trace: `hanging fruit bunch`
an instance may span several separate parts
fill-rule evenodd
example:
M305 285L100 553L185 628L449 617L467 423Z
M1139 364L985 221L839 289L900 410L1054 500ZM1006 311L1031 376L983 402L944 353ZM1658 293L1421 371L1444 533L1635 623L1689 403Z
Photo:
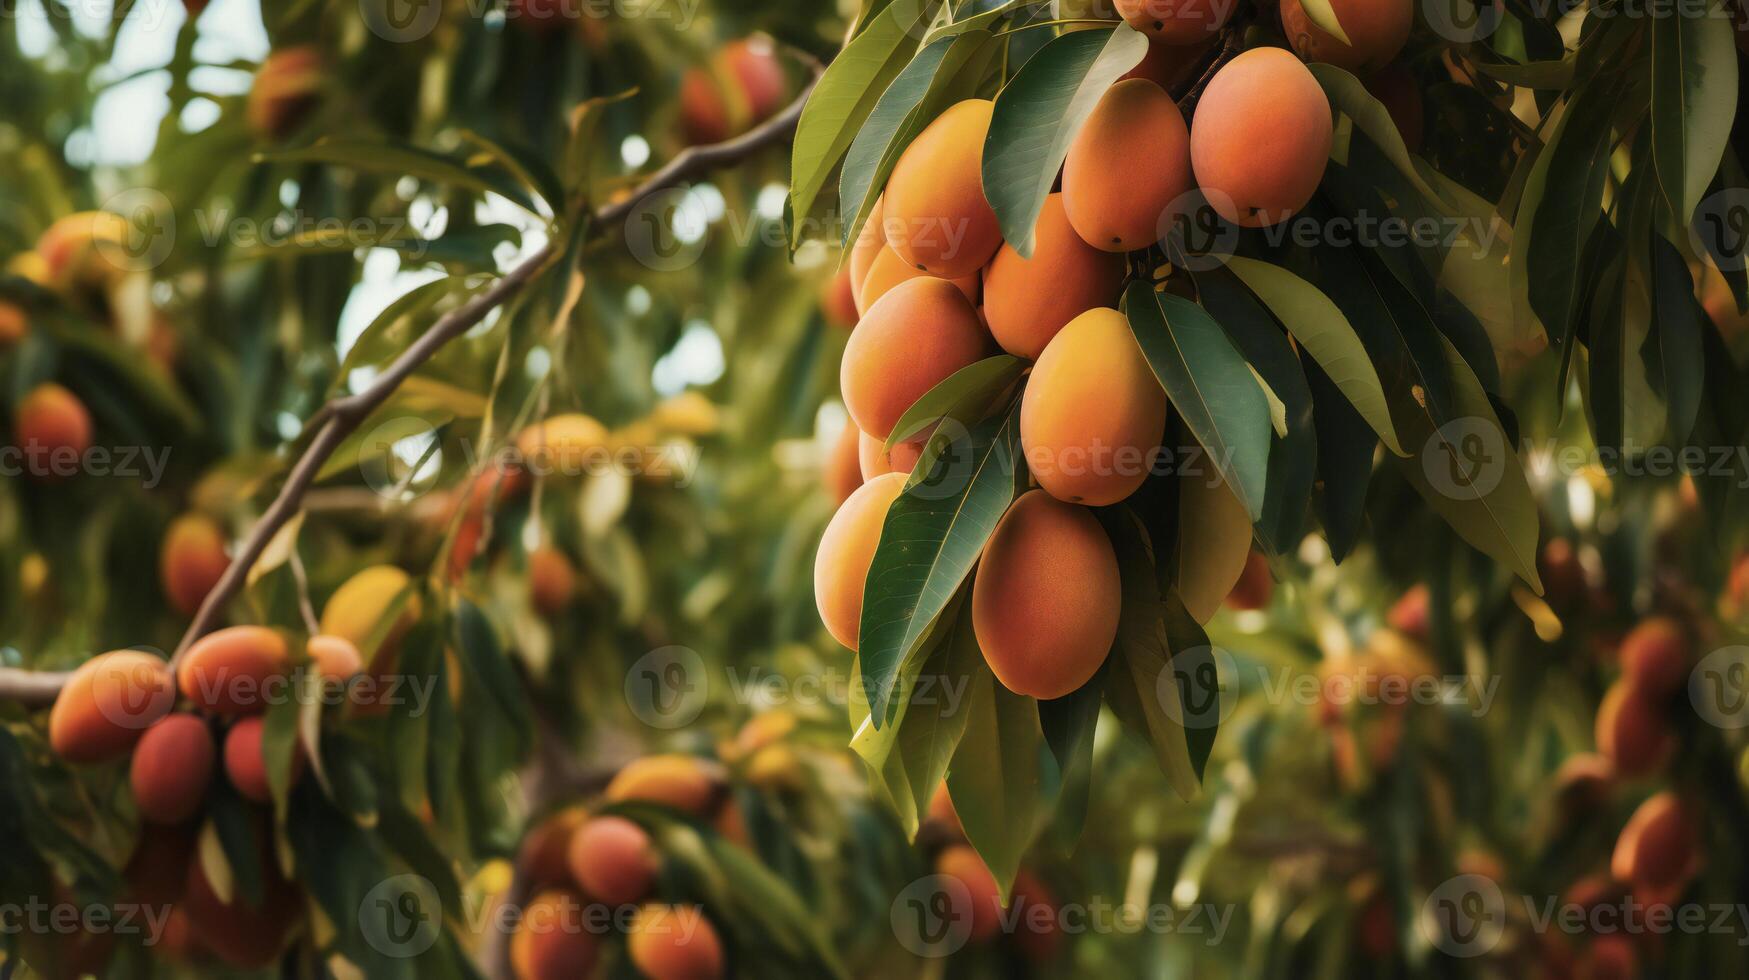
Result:
M1518 422L1502 400L1501 359L1552 346L1565 373L1576 347L1590 348L1590 407L1599 443L1680 446L1708 425L1738 425L1720 400L1731 381L1701 382L1703 323L1695 270L1732 265L1649 222L1593 215L1591 200L1556 203L1549 163L1521 134L1558 118L1556 107L1602 105L1609 71L1657 78L1661 69L1624 38L1647 23L1588 19L1574 75L1527 104L1529 61L1560 58L1564 41L1530 13L1504 13L1535 45L1428 30L1415 32L1412 3L1123 0L1114 5L1009 3L975 14L939 4L898 5L865 17L808 102L797 133L790 201L798 243L835 190L856 321L843 355L839 389L851 423L832 455L832 487L843 502L820 538L813 585L825 631L854 653L853 742L912 829L940 775L1007 792L988 819L968 817L968 837L1007 889L1038 816L1051 811L1103 702L1150 742L1179 793L1194 794L1217 726L1191 722L1226 684L1203 627L1236 584L1265 578L1315 532L1341 561L1367 528L1368 486L1392 469L1459 538L1540 590L1537 509L1517 450ZM1634 313L1612 299L1606 325L1574 337L1578 297L1627 289L1652 270L1673 317L1655 328L1679 356L1656 365L1669 410L1624 436L1619 354L1606 335ZM1656 180L1647 155L1617 187L1636 206L1685 224L1720 162L1737 92L1729 51L1696 112L1664 123L1689 134L1684 182ZM1522 273L1580 251L1559 220L1571 210L1617 260L1565 295ZM1426 133L1422 95L1434 70L1470 90L1465 110L1486 135ZM953 713L912 696L946 678L971 684L969 707ZM1570 109L1551 140L1614 139L1579 126ZM1714 45L1719 27L1681 22ZM1504 179L1534 161L1528 184Z

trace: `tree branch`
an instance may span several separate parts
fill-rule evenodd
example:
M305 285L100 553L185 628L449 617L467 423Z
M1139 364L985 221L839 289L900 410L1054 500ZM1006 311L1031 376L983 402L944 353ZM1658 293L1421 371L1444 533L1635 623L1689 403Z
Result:
M340 445L415 372L450 341L472 328L494 309L511 300L560 253L551 242L502 276L492 287L439 319L365 389L330 401L316 411L305 426L316 432L293 466L278 494L255 524L220 579L204 599L171 658L172 669L194 642L214 628L223 610L244 587L249 572L278 532L297 514L319 471ZM716 168L732 165L793 135L814 82L810 82L783 111L743 135L720 143L688 148L647 178L621 200L598 209L594 217L597 230L623 221L649 194L678 185ZM0 668L0 699L38 710L52 705L68 674Z

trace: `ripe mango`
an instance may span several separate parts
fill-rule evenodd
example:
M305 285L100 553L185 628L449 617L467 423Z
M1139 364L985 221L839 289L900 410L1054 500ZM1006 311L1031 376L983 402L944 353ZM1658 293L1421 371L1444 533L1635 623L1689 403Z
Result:
M1120 603L1119 569L1114 551L1103 529L1087 508L1059 501L1036 489L1019 497L997 525L978 565L972 598L973 627L980 648L997 679L1012 692L1050 700L1072 693L1090 680L1104 661L1116 636Z
M993 344L975 310L956 287L943 280L925 277L903 282L871 307L847 344L841 364L841 390L847 410L859 428L872 437L884 440L897 422L918 398L955 372L993 353Z
M178 667L178 684L181 694L196 706L223 715L240 715L260 712L266 708L265 688L273 678L283 675L290 664L286 639L276 630L258 626L237 626L213 632L194 643L182 657Z
M1307 204L1322 180L1333 140L1333 116L1328 100L1315 78L1293 54L1279 48L1255 48L1240 54L1216 73L1197 104L1189 145L1195 176L1211 206L1226 219L1243 227L1263 227L1282 222Z
M1010 246L1004 244L984 276L984 316L997 343L1010 354L1036 360L1061 327L1089 309L1111 305L1116 299L1125 273L1123 257L1090 246L1075 232L1066 213L1063 194L1051 194L1046 198L1035 228L1033 256L1027 260ZM1188 179L1188 153L1185 149L1183 171ZM1134 182L1125 190L1133 195Z
M159 569L161 585L173 608L186 617L193 615L210 590L217 584L229 565L224 532L216 522L203 514L191 513L177 518L169 527L161 548Z
M60 758L72 763L95 763L126 756L148 727L170 712L175 700L175 684L166 661L155 655L141 651L123 650L98 655L72 671L49 713L49 745Z
M649 980L714 980L724 975L724 949L715 928L696 905L676 906L650 902L639 908L627 933L627 950L633 965Z
M617 906L637 902L647 896L654 884L659 862L653 841L644 829L629 819L617 816L603 816L591 819L580 827L572 839L568 854L568 863L574 878L589 896L609 905Z
M1164 238L1169 228L1171 204L1193 189L1189 130L1177 105L1161 87L1143 78L1115 83L1101 98L1071 144L1063 170L1063 209L1074 230L1089 246L1111 252L1127 252L1147 247Z
M908 265L943 278L959 278L975 272L988 262L1002 242L1000 223L984 195L982 181L982 153L993 110L993 101L972 98L955 104L930 123L903 152L886 185L884 214L887 243Z
M1131 26L1157 40L1176 45L1188 45L1209 39L1228 21L1237 5L1237 0L1115 0L1116 10Z
M1030 470L1040 485L1059 500L1096 506L1114 504L1130 496L1146 479L1165 428L1167 401L1163 388L1150 370L1121 312L1103 307L1082 314L1056 334L1037 361L1021 401L1021 439Z
M823 534L816 557L814 580L817 607L828 632L841 644L853 651L857 649L864 588L888 510L902 491L906 478L903 474L890 473L870 479L840 507Z
M137 809L143 821L164 825L184 823L200 811L214 768L217 751L211 734L204 720L189 714L172 714L161 719L148 728L135 747L130 763L129 782Z
M873 259L872 264L862 282L860 312L865 313L880 299L901 283L918 278L932 277L928 273L910 266L890 247L883 247ZM957 287L970 303L977 304L981 291L979 274L975 271L969 275L948 280Z

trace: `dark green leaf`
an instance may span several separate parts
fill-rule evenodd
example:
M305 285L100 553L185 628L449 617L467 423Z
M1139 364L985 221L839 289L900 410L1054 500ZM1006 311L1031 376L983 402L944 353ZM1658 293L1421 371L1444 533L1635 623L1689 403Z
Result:
M1155 291L1147 282L1134 282L1124 294L1125 312L1138 344L1174 406L1255 523L1261 519L1266 495L1268 464L1272 427L1269 401L1257 377L1220 326L1202 308L1180 297Z
M876 729L886 721L890 697L900 670L972 570L994 528L1012 500L1018 447L1018 404L1002 416L981 424L965 438L969 453L963 464L956 460L940 459L928 478L906 490L890 508L866 583L858 650L864 688Z
M1118 78L1138 64L1147 53L1148 39L1125 23L1109 31L1102 28L1072 32L1053 39L1028 60L997 96L984 149L982 171L984 191L998 218L1006 241L1023 257L1032 257L1035 223L1077 132L1103 95Z

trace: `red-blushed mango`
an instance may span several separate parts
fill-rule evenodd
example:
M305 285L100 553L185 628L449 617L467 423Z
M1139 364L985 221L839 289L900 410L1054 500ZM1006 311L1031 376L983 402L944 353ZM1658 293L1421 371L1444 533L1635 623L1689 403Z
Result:
M1611 761L1619 773L1631 777L1647 776L1661 768L1674 750L1675 739L1665 712L1644 690L1622 678L1609 688L1598 708L1595 723L1595 736L1599 752Z
M895 444L891 451L884 450L884 441L860 433L858 452L858 462L862 478L866 480L891 473L911 474L920 458L929 436L933 431L933 426L911 439Z
M955 923L964 922L968 924L967 940L974 943L986 941L993 937L1001 927L1001 897L997 882L979 855L969 845L955 844L943 849L935 859L935 874L956 880L964 889L963 893L950 888L947 893Z
M554 813L544 819L526 834L518 851L517 864L533 888L537 890L572 882L573 877L569 863L570 850L577 831L589 818L587 810L580 806L569 806Z
M1050 194L1044 202L1035 228L1033 257L1024 259L1012 246L1003 245L984 276L984 316L995 341L1009 354L1036 360L1061 327L1089 309L1108 306L1116 301L1125 272L1123 257L1088 245L1071 225L1065 211L1064 194ZM1132 161L1131 172L1144 168L1140 160ZM1185 171L1188 176L1188 155L1185 151ZM1136 182L1129 184L1132 195Z
M251 716L233 724L225 736L224 751L224 765L229 780L242 796L258 803L270 803L272 796L263 746L265 723L261 716ZM289 786L295 786L302 775L306 760L301 741L294 741Z
M1157 40L1176 45L1189 45L1209 39L1228 21L1237 5L1237 0L1115 0L1116 10L1131 26Z
M239 715L259 712L266 709L265 690L271 679L285 674L290 663L285 637L276 630L259 626L236 626L214 632L197 641L187 649L178 666L177 679L181 695L200 708L224 715Z
M723 94L718 81L709 68L695 67L687 70L682 76L678 98L683 133L687 142L693 145L704 145L726 141L742 124L732 118L732 108Z
M872 478L851 495L832 517L820 541L814 572L815 597L820 616L829 633L841 644L853 651L857 649L865 584L889 508L902 492L907 477L898 472Z
M1653 698L1667 697L1686 686L1690 670L1690 642L1681 625L1667 616L1654 616L1638 624L1623 639L1620 650L1623 675Z
M1410 71L1399 62L1395 62L1365 79L1364 83L1369 93L1385 107L1410 152L1419 152L1424 137L1425 111L1419 85Z
M716 980L724 975L725 957L722 943L714 927L698 906L649 903L638 909L627 932L627 950L633 964L648 980Z
M29 320L23 309L17 305L0 299L0 349L10 348L21 342L29 333Z
M1275 584L1267 559L1261 552L1253 549L1247 557L1244 568L1238 581L1225 599L1225 605L1229 608L1240 611L1254 611L1264 609L1272 598Z
M823 470L823 482L828 495L835 503L842 503L861 485L864 479L859 450L864 437L853 423L846 421L826 458Z
M1031 473L1044 489L1060 500L1103 507L1126 499L1145 481L1165 428L1167 401L1163 388L1150 370L1122 313L1103 307L1084 313L1059 331L1036 362L1021 402L1021 439Z
M788 97L789 80L770 41L762 36L733 41L725 45L718 56L722 64L736 81L747 104L754 122L765 121L784 107Z
M922 395L957 371L992 353L993 345L976 311L955 286L943 280L925 277L903 282L871 307L846 346L841 365L841 389L846 408L860 430L884 441L900 418Z
M258 69L247 98L245 115L250 128L258 137L278 141L290 135L318 103L327 69L321 51L312 45L301 45L271 52Z
M580 413L566 413L551 417L524 430L516 437L516 445L526 467L535 475L582 476L611 443L611 432L593 417Z
M1002 242L1001 228L982 187L982 155L993 109L991 100L972 99L957 103L931 122L903 152L886 185L884 214L887 242L907 264L943 278L959 278L975 272L988 262Z
M683 130L689 143L704 144L721 142L774 115L783 107L788 97L789 80L770 42L762 37L729 42L712 58L709 67L693 67L683 74L679 98Z
M161 719L148 728L135 746L130 763L130 786L138 812L144 821L159 824L177 824L188 820L200 810L214 769L216 751L211 733L203 719L187 714L172 714Z
M374 637L381 631L381 642L375 647L377 660L391 665L401 639L419 620L422 608L417 592L411 592L402 604L393 625L381 630L382 623L401 596L412 589L412 580L406 572L394 566L380 565L365 568L352 576L337 589L325 604L320 621L320 632L342 638L350 642L361 652L369 648Z
M362 657L355 644L343 637L325 634L319 634L311 637L306 646L306 651L317 674L326 681L345 683L362 671Z
M1162 239L1168 228L1170 205L1193 189L1189 130L1178 106L1161 87L1145 79L1119 81L1103 95L1072 142L1064 164L1062 205L1069 224L1088 245L1109 252L1126 252L1144 248Z
M558 615L568 606L576 591L577 579L575 567L564 553L550 546L537 548L530 553L528 570L530 593L535 609L549 618Z
M1429 590L1425 584L1416 584L1402 594L1387 612L1386 623L1393 629L1410 637L1425 641L1429 637L1430 619L1430 601Z
M636 823L620 816L603 816L588 820L574 833L568 853L568 864L574 879L587 895L606 904L616 906L638 902L647 896L653 886L659 865L654 845L648 833Z
M1696 822L1680 797L1668 790L1646 799L1634 812L1620 834L1611 861L1611 873L1618 882L1635 886L1665 887L1682 882L1694 873L1699 851Z
M1279 48L1254 48L1239 55L1217 72L1198 102L1190 136L1190 149L1195 177L1212 207L1226 219L1244 227L1264 227L1281 222L1305 206L1323 178L1333 139L1333 115L1327 98L1316 79L1294 55Z
M822 311L829 323L847 330L854 329L860 315L856 302L854 286L850 269L846 267L835 273L821 285L820 300Z
M272 830L266 820L256 821L257 854L256 859L262 881L261 903L253 905L234 887L229 901L223 900L205 873L198 850L191 856L184 902L192 932L198 943L221 961L237 969L260 970L278 961L302 916L302 891L282 874L268 837Z
M680 754L663 754L636 759L624 766L608 784L604 795L609 802L644 802L665 806L699 816L708 814L719 801L724 782L720 767L701 758Z
M534 896L524 908L511 939L511 968L517 980L577 980L591 975L599 957L600 941L585 919L586 899L569 889L549 889Z
M1089 681L1104 661L1115 638L1118 624L1120 585L1117 558L1103 529L1087 508L1059 501L1036 489L1018 498L999 522L979 562L972 597L973 627L980 648L997 679L1012 692L1050 700L1070 694Z
M891 247L884 247L876 255L861 285L859 309L865 314L877 302L901 283L919 278L941 278L908 265ZM955 285L970 303L977 304L982 291L979 273L974 272L965 276L947 280Z
M1330 0L1330 6L1350 43L1345 43L1313 22L1299 0L1280 0L1280 12L1284 33L1296 52L1305 60L1331 64L1358 75L1366 75L1383 68L1396 57L1407 41L1413 24L1413 0Z
M159 568L161 585L173 608L183 615L192 615L229 566L224 532L216 522L203 514L191 513L179 517L170 524L161 547Z
M91 416L82 401L67 388L53 383L44 383L31 390L16 406L14 416L14 444L22 454L25 471L35 479L50 481L76 473L82 464L82 457L92 445L94 428Z
M130 751L148 727L170 712L175 702L175 683L166 661L152 654L139 651L123 650L98 655L71 672L49 712L49 736L51 748L63 760L75 763L94 763L120 758Z

